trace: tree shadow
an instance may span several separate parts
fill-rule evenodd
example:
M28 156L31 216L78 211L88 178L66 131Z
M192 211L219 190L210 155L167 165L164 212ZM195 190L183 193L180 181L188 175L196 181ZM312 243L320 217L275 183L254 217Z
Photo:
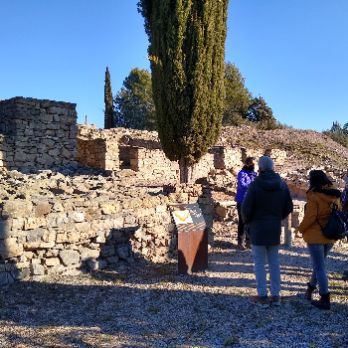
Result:
M188 284L187 280L193 277L173 274L173 265L169 265L159 272L161 266L148 264L144 261L133 272L129 270L121 272L116 270L98 271L92 277L82 276L76 279L56 280L52 279L48 282L28 281L17 283L6 289L0 289L0 323L3 328L0 334L0 343L5 342L4 347L24 346L29 347L133 347L152 346L156 347L180 345L222 347L231 334L238 336L240 343L237 347L257 346L257 337L250 336L249 330L257 330L264 326L277 328L274 333L279 338L282 333L294 338L299 332L287 330L298 320L298 316L307 315L312 316L312 321L333 318L344 318L348 313L347 306L335 302L331 313L323 313L313 308L307 303L295 297L286 298L281 308L260 309L250 304L247 297L250 293L242 294L212 292L213 285L219 278L212 278L211 283L197 288L178 286L168 288L168 283L173 276L176 284ZM340 327L328 325L324 326L318 325L316 335L330 335L342 343L347 335ZM150 282L146 282L141 275L150 276L156 276L156 286ZM279 320L284 321L285 328L279 327ZM229 329L231 325L236 326L236 331ZM271 342L268 347L278 347ZM10 330L9 322L16 329ZM248 287L252 286L251 282L243 285ZM287 347L296 347L290 343ZM111 278L104 275L113 274ZM244 339L250 342L243 344Z
M211 250L209 272L200 272L190 276L177 274L177 264L175 260L164 264L155 264L146 260L140 254L135 254L133 263L123 260L104 269L89 270L86 274L74 277L51 277L40 280L22 281L0 289L0 345L4 347L81 347L130 347L197 346L222 347L225 341L231 337L238 337L236 347L250 347L261 346L256 337L250 335L249 329L258 331L263 327L273 328L269 337L263 336L263 340L269 339L266 347L278 347L273 342L278 342L281 334L294 340L298 332L294 325L299 317L308 316L310 321L322 321L330 317L334 320L344 320L348 314L348 307L334 300L332 312L322 313L297 296L286 297L281 308L259 309L249 303L248 296L256 292L251 252L239 253L229 249L229 244L216 243L219 247ZM294 293L304 291L305 285L296 280L296 276L310 274L310 265L298 267L297 256L281 254L282 272L294 278L290 281L283 282L283 289ZM347 334L335 325L318 326L316 337L320 335L333 337L330 342L345 342ZM342 284L331 284L333 296L342 296ZM279 325L279 320L284 322L284 332ZM295 249L302 255L305 248ZM229 276L231 272L238 274L236 278ZM287 330L293 326L294 335ZM284 346L295 347L291 342ZM236 328L231 333L231 326ZM310 342L304 339L309 347ZM305 256L300 256L301 262Z

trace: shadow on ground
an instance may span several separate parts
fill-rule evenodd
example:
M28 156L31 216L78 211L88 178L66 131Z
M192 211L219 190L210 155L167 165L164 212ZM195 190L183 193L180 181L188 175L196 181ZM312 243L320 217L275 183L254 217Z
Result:
M293 294L287 295L281 308L260 309L250 304L248 300L249 295L254 293L255 284L252 275L251 257L249 252L240 253L226 248L227 253L223 254L221 249L210 254L210 271L192 276L176 275L176 264L160 265L149 264L142 260L130 270L126 265L119 269L100 271L72 278L45 279L45 281L29 281L17 283L5 288L0 288L0 347L181 347L188 346L221 347L232 341L234 347L277 347L281 345L288 347L298 347L297 342L308 343L302 347L310 347L313 342L328 342L327 347L347 342L346 332L341 328L348 315L347 304L335 301L332 311L323 313L317 310ZM309 275L309 268L301 266L300 273L296 271L298 259L294 255L283 259L283 271L288 273L294 279L284 283L284 290L294 292L303 289L304 284L297 278ZM312 335L303 336L303 325L315 328ZM340 293L343 288L342 282L332 283L332 289ZM229 278L229 272L239 273L239 278ZM236 287L241 291L231 290ZM302 254L303 250L297 250Z

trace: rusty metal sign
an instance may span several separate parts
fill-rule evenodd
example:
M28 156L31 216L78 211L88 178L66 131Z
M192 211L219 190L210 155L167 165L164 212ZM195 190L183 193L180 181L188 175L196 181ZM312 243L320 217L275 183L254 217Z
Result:
M178 272L182 274L188 274L195 272L204 271L208 266L208 239L206 225L202 212L198 204L180 204L172 207L172 216L178 232Z

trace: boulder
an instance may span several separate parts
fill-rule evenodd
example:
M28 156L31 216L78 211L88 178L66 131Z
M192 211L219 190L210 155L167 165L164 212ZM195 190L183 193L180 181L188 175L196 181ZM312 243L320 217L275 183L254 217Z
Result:
M80 255L77 251L73 250L61 250L59 254L59 256L62 262L65 266L68 266L73 265L79 263L80 259Z

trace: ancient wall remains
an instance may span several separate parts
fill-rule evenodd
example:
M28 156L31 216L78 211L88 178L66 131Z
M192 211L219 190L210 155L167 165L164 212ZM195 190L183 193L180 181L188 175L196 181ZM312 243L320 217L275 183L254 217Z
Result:
M106 139L98 138L96 139L87 139L89 140L79 139L77 146L77 155L76 160L81 164L86 166L108 170L118 170L120 166L119 153L119 145L117 141L110 140Z
M80 125L78 134L77 145L77 159L81 164L103 169L116 170L129 168L138 173L144 178L159 178L170 181L177 181L179 177L179 168L178 163L168 160L163 152L156 132L151 132L119 128L104 130L89 126L84 126ZM286 157L286 152L278 149L247 149L242 147L214 146L201 159L193 168L192 177L194 181L202 178L206 178L211 171L215 169L233 169L237 171L241 169L243 165L243 161L248 155L257 158L265 154L274 159L276 166L282 166Z
M185 185L175 188L169 187L164 191L157 188L153 192L146 189L123 187L118 178L110 177L79 175L72 177L66 177L62 174L45 171L36 175L28 176L10 172L3 178L5 187L1 197L7 194L9 199L2 200L0 226L0 284L6 284L22 277L49 274L74 274L85 271L113 266L120 262L132 262L135 255L152 262L163 262L176 256L177 243L175 230L170 214L169 207L176 203L191 203L200 202L208 222L212 224L214 207L208 192L203 192L200 185L189 186ZM16 195L9 193L13 184L17 185L18 191Z
M30 98L16 97L11 99L0 101L0 148L1 152L0 159L0 167L24 171L32 169L40 169L69 164L75 161L76 153L76 135L77 133L75 104L45 100L41 100Z
M237 167L237 168L241 168L243 165L242 151L240 148L232 147L220 146L216 146L212 148L212 153L214 153L214 165L216 169L229 169Z
M142 172L145 177L155 178L158 177L167 177L170 181L174 180L174 181L178 178L179 168L178 163L169 160L161 149L148 149L140 147L130 147L129 152L129 161L131 169L137 172Z
M132 148L156 149L160 149L160 144L158 140L156 132L151 132L135 130L123 128L99 129L94 126L88 125L79 125L77 137L77 161L82 165L108 170L117 170L131 167L130 161L132 157L136 156L135 151L131 152ZM138 157L141 161L142 154ZM142 167L140 162L139 167Z

